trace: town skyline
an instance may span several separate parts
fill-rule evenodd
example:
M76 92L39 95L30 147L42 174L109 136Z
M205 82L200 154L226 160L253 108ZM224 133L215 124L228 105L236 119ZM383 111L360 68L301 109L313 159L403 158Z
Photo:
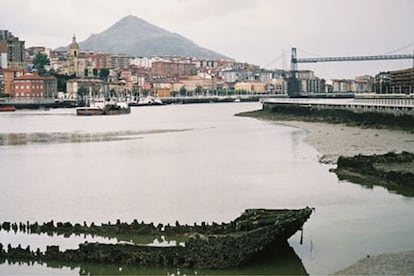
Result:
M246 62L270 69L289 69L290 61L290 47L298 47L298 56L344 56L385 54L405 46L404 53L412 53L413 40L404 27L413 25L414 21L411 15L414 10L414 2L405 0L391 1L311 1L270 1L264 0L252 2L248 1L190 1L186 0L164 1L122 1L123 5L99 5L94 1L71 1L66 3L42 0L38 1L4 1L0 14L0 25L22 38L26 41L26 47L39 46L55 49L69 44L74 33L79 41L85 41L90 35L102 32L124 16L134 15L171 32L178 33L193 41L198 45L220 53L241 62ZM350 78L365 74L373 75L381 71L412 67L412 61L397 61L354 63L336 63L309 65L301 65L301 69L314 70L317 75L326 79L341 78Z

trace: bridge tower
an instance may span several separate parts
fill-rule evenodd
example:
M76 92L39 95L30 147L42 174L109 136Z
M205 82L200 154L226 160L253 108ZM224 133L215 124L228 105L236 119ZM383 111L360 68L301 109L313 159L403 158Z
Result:
M297 78L297 69L298 71L297 64L297 54L296 49L294 46L291 50L291 71L289 76L287 80L287 92L289 97L300 97L301 93L301 86L300 82Z
M414 68L414 45L413 48L413 61L412 68Z
M297 52L295 47L294 46L291 50L291 70L292 72L296 72L298 70L297 65Z

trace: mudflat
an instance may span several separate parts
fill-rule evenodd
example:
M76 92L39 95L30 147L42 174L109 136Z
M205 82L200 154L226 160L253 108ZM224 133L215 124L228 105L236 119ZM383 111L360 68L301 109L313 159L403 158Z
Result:
M237 114L239 116L251 117L269 121L279 124L292 126L307 130L308 134L304 141L315 148L319 153L319 161L323 163L336 164L339 156L354 156L360 154L366 155L383 154L390 152L400 152L405 151L414 153L414 132L405 130L382 128L370 128L362 126L352 126L341 123L332 123L316 121L300 121L294 116L280 115L270 112L259 110L258 111L248 112Z
M414 275L414 251L406 251L408 252L403 252L387 254L384 254L376 256L368 256L365 258L358 261L358 262L351 266L335 273L335 275Z
M339 156L353 156L359 154L367 155L380 154L384 154L388 152L400 152L405 151L410 152L414 152L414 134L408 131L384 129L364 128L353 126L349 126L342 124L323 123L317 122L287 121L275 121L278 123L293 126L300 128L305 129L309 132L304 141L315 148L320 154L319 159L321 162L335 164Z

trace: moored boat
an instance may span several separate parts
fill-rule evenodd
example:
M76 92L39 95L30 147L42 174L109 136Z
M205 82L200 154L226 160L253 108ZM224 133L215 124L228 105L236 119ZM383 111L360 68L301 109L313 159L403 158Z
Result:
M116 104L106 104L104 108L104 115L116 115L125 114L129 114L131 110L130 109L129 105L125 103L118 103Z
M102 102L97 102L91 103L89 107L80 107L76 109L76 114L79 116L85 116L106 115L112 115L129 114L131 110L128 104L120 102L115 103L111 102L104 102L100 101Z
M161 105L165 105L159 97L148 96L146 97L142 97L137 100L139 101L133 101L129 103L129 106L148 106Z
M12 112L16 110L15 106L9 105L2 105L4 106L0 106L0 112Z
M86 116L101 115L105 115L104 113L104 109L97 107L80 107L76 109L76 114L80 116Z

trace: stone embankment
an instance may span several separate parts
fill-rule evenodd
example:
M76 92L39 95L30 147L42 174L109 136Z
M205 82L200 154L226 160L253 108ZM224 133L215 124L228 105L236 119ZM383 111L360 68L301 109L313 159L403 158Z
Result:
M381 128L401 129L414 132L414 112L386 112L381 109L372 110L367 108L363 109L357 108L351 108L346 106L338 105L310 104L304 103L264 102L262 111L259 113L268 113L263 115L264 117L275 118L279 120L299 120L315 122L343 123L348 125Z

